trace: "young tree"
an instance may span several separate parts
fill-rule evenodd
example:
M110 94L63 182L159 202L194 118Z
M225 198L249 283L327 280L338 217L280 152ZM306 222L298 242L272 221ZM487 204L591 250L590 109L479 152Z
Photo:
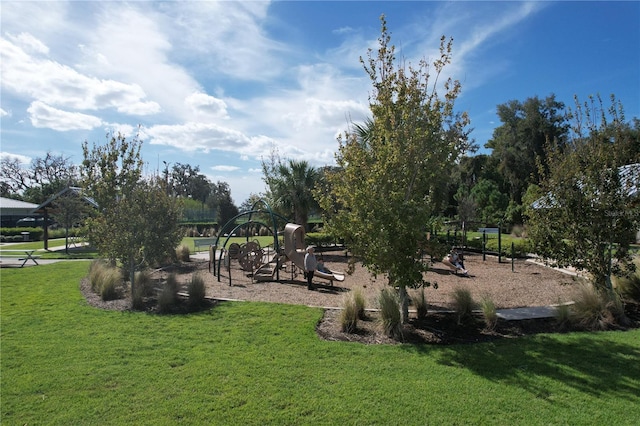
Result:
M92 196L99 206L99 212L88 224L89 238L101 254L114 262L119 262L128 273L133 295L135 290L135 271L145 266L157 264L175 256L175 250L180 240L178 224L180 209L177 199L170 197L167 193L164 182L161 178L142 179L143 163L140 154L142 142L136 137L130 142L123 135L119 134L111 137L105 146L95 146L90 151L87 142L83 144L84 160L81 167L81 173L87 193Z
M427 269L418 255L420 242L425 238L426 227L434 215L435 195L440 184L439 178L468 146L466 126L468 122L467 115L454 114L454 102L460 91L460 83L449 78L442 86L445 95L440 97L438 78L451 60L452 41L441 38L440 57L430 65L423 59L416 68L400 66L396 68L395 48L391 43L385 17L381 16L381 33L377 55L370 48L367 61L361 58L361 62L373 85L373 91L370 95L371 123L373 127L366 138L359 137L358 131L348 131L339 139L340 145L336 158L339 169L326 175L332 192L320 194L323 210L336 213L327 216L327 223L336 234L344 238L350 248L374 274L386 274L390 285L400 288L404 321L408 318L408 302L406 287L424 285L423 274Z
M590 272L594 286L603 293L611 288L610 276L613 268L631 267L629 248L632 236L640 226L640 210L637 191L640 186L640 165L628 163L629 159L619 148L620 139L616 135L626 134L615 129L625 130L624 116L621 105L612 98L612 104L607 113L599 99L592 99L583 106L576 100L576 109L572 114L573 140L569 147L553 146L548 149L548 170L538 192L544 195L527 208L527 230L537 253L556 262L560 266L570 266Z

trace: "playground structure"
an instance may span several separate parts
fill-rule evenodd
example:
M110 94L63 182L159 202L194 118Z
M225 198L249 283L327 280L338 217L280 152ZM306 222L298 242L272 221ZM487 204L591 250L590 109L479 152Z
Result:
M209 262L213 267L212 273L221 281L223 269L228 273L229 285L232 285L232 262L237 261L239 268L256 281L280 281L280 271L286 272L292 280L298 275L298 271L304 271L305 239L304 226L292 223L287 223L287 219L272 211L269 205L263 200L258 200L252 207L250 211L244 212L231 219L224 225L220 229L214 244L209 247ZM273 237L273 243L262 248L257 240L251 240L249 229L257 225L264 226ZM330 271L316 271L314 277L328 280L333 287L333 281L344 281L344 274ZM230 243L232 237L244 228L246 241L242 245L236 242ZM248 219L239 225L235 224L241 218ZM286 223L283 229L279 232L279 223ZM282 245L279 236L283 237ZM221 244L221 235L224 239Z

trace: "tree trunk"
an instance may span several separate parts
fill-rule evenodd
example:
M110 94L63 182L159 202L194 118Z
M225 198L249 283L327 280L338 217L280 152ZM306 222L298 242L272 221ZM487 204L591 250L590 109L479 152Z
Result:
M400 286L399 291L401 310L401 320L403 324L408 323L409 319L409 297L405 286Z
M131 286L131 289L132 307L134 302L135 296L135 263L133 258L131 258L129 264L129 274Z

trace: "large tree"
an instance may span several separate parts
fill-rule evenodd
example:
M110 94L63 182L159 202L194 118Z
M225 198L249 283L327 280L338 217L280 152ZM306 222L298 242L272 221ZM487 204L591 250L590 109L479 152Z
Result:
M135 294L135 270L166 261L166 259L175 257L175 249L181 239L178 224L180 209L176 199L168 195L163 181L159 178L142 179L143 162L140 153L142 142L136 136L129 142L122 134L110 137L107 143L101 146L95 145L90 150L87 142L83 143L84 160L80 169L86 191L98 203L99 213L88 222L89 237L100 253L112 261L117 262L127 271L131 285L132 294Z
M630 267L629 245L634 233L640 226L640 209L637 192L640 187L640 166L621 149L619 144L627 142L618 137L626 134L621 105L612 98L612 107L606 110L598 98L582 105L576 101L576 109L572 113L572 143L567 146L551 146L548 151L548 168L539 190L540 198L528 208L528 234L535 246L536 252L562 266L569 266L588 271L596 288L603 292L610 289L610 276L612 269Z
M321 204L325 211L336 212L327 217L327 222L334 232L344 238L350 248L374 274L385 274L390 285L400 288L403 305L403 320L407 319L407 306L406 287L424 284L423 273L427 270L419 255L420 242L424 239L426 227L435 214L435 194L440 184L440 177L468 146L467 116L454 113L454 102L461 90L460 82L449 79L442 83L437 80L451 60L452 41L441 38L440 57L431 64L422 59L416 68L412 66L396 65L395 48L391 43L385 17L381 16L381 34L377 51L369 50L366 60L361 57L361 62L373 85L373 90L370 96L371 128L364 139L361 132L349 130L339 139L339 151L336 156L339 169L327 175L332 194L323 193Z
M568 128L563 111L564 104L556 100L553 94L542 100L537 97L529 98L522 102L515 100L497 106L497 113L502 124L494 130L492 138L484 147L492 149L492 156L498 159L500 172L508 184L511 201L520 205L524 193L530 183L538 184L541 178L537 165L546 163L545 145L548 141L559 145L563 144L566 139Z
M58 154L47 152L46 156L34 158L28 166L23 165L17 157L3 157L0 161L0 180L4 196L9 196L38 204L42 203L51 196L66 188L77 184L78 176L77 168L68 157Z

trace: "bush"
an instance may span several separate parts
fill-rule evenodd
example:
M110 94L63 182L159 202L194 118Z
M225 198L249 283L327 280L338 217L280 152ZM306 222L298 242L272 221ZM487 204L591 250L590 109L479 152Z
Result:
M357 318L362 320L366 319L366 310L365 312L366 304L364 294L361 288L355 288L352 293L356 311Z
M340 311L339 321L342 331L348 333L352 333L357 330L358 316L358 311L357 304L355 298L353 294L348 294L343 298L342 309L341 313Z
M170 312L174 308L177 303L178 297L178 292L179 288L177 280L176 275L172 273L168 276L166 281L163 286L158 297L158 306L159 312L164 313Z
M190 306L198 307L202 305L205 299L206 289L204 277L201 274L197 273L192 275L191 280L188 286L188 298Z
M471 293L469 289L464 287L457 287L453 293L453 308L456 315L458 324L461 324L471 319L473 315L473 310L476 305L472 297Z
M482 297L480 304L486 328L489 330L493 330L496 325L498 320L497 311L494 301L487 295Z
M383 288L378 299L379 302L381 318L380 319L384 334L392 338L398 338L402 336L401 320L400 305L398 296L396 292L389 288Z
M176 252L177 259L184 262L189 262L190 260L190 250L188 246L183 244L182 244L177 247Z
M425 295L424 289L425 288L421 287L419 292L412 299L413 304L416 309L416 314L418 319L423 319L427 316L428 310L428 306Z

